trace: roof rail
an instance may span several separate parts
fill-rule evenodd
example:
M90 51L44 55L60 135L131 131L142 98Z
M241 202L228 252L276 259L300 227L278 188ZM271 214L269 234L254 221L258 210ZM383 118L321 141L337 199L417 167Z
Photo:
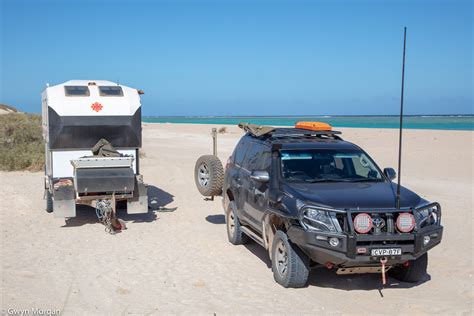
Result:
M340 131L326 130L315 130L299 128L289 127L275 127L271 126L259 125L242 122L238 124L238 126L253 137L263 137L266 139L275 141L278 140L288 139L303 138L309 139L314 138L331 138L339 140L342 140L342 138L338 136L342 133Z

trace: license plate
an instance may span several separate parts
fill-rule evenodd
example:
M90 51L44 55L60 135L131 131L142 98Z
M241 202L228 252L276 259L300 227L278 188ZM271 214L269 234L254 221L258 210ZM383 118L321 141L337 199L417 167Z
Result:
M398 256L402 254L401 252L401 248L385 248L383 249L372 249L371 251L371 255L374 256Z

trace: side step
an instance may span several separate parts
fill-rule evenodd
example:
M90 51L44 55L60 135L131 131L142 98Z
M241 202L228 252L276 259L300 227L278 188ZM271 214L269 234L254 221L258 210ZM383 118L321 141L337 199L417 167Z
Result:
M262 238L254 232L248 228L244 226L241 226L241 229L243 233L244 233L252 239L259 244L264 247L264 242Z

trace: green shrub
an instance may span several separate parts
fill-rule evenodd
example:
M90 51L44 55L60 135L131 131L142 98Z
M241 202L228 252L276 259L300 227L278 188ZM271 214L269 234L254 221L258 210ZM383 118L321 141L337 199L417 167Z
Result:
M12 113L0 115L0 170L5 170L9 171L18 170L23 170L38 171L44 168L44 145L42 136L41 121L41 116L30 114L20 114Z

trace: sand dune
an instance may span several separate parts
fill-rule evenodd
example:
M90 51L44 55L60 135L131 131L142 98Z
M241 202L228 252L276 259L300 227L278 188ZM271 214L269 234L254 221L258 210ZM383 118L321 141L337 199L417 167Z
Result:
M32 307L61 310L66 314L147 314L151 313L226 314L268 313L295 314L341 313L346 314L397 314L416 313L471 314L473 298L473 246L473 132L406 130L402 182L429 200L440 202L443 208L444 241L429 253L429 281L412 286L389 278L389 285L380 292L380 275L339 276L325 269L314 269L308 287L300 289L285 289L274 282L267 253L254 243L244 246L232 246L227 239L220 199L210 202L205 202L194 187L193 170L197 156L211 152L211 125L144 124L144 151L146 156L141 162L141 170L159 207L178 208L173 212L151 212L146 215L133 216L122 213L118 215L127 222L128 230L114 236L106 234L90 209L81 209L76 218L66 220L56 219L44 211L42 173L16 172L0 173L1 272L1 309L12 308L23 309ZM355 142L368 151L381 167L397 167L397 131L374 129L342 129L344 138ZM242 133L237 127L227 127L228 133L218 136L219 156L225 162Z

